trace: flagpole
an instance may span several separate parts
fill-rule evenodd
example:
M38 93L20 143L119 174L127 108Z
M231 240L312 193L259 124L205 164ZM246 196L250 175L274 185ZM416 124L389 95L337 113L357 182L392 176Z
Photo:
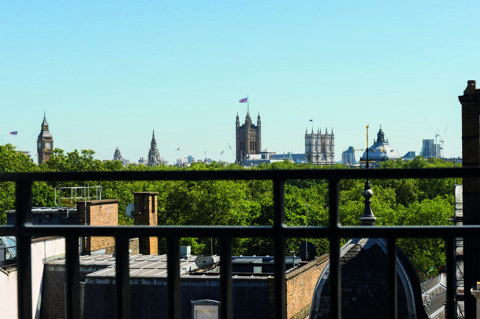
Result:
M249 113L249 98L247 95L247 113Z

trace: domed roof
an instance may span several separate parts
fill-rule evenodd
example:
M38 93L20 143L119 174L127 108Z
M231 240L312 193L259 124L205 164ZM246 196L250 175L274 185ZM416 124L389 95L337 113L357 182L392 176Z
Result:
M373 166L378 166L378 163L392 159L395 160L401 158L401 156L397 150L390 146L388 140L385 139L384 131L380 128L377 134L377 138L372 146L368 148L369 153L368 156L369 163L373 163L372 167ZM365 162L367 158L367 151L365 151L361 157L360 161Z
M118 160L122 161L122 157L121 153L119 149L119 147L117 147L114 153L113 160L116 161L114 160Z

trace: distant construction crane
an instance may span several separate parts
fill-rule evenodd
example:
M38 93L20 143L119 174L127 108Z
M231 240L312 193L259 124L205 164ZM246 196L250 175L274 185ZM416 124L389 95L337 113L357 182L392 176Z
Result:
M440 136L440 138L439 143L441 144L440 149L443 150L445 141L445 137L448 127L448 125L447 125L442 136Z
M441 158L443 152L445 140L445 136L448 128L448 124L446 127L444 131L443 135L440 135L440 129L435 130L427 118L426 120L427 122L434 133L434 143L433 148L431 145L430 148L431 148L428 152L428 157L434 157ZM427 150L423 150L424 154L428 151Z

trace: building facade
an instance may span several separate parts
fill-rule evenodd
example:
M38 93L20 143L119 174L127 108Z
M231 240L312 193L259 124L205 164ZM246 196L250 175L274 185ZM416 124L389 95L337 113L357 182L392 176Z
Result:
M37 139L37 148L38 160L38 164L44 163L49 160L52 154L53 148L53 138L49 130L49 126L47 122L45 114L44 113L44 118L41 127L41 131Z
M342 164L350 166L354 166L356 164L355 155L355 150L353 146L350 146L346 151L342 152Z
M422 141L422 145L421 156L427 159L431 157L436 158L441 158L441 148L440 144L434 143L436 142L432 139L423 139Z
M249 112L247 112L244 125L240 125L239 117L237 112L236 121L236 158L235 163L241 165L250 157L250 155L260 154L261 150L261 121L259 113L257 119L257 125L253 124Z
M154 166L161 165L162 163L155 138L154 131L153 131L151 143L151 147L149 151L148 157L148 161L147 165L150 166Z
M331 165L335 164L334 143L334 136L333 129L329 135L326 128L324 135L320 132L320 128L315 134L312 127L312 132L309 134L306 129L305 136L305 158L306 162L316 165Z

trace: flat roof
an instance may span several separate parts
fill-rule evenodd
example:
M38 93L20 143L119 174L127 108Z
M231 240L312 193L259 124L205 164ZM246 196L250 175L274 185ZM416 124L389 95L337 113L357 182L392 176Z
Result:
M167 254L161 255L130 255L129 259L130 279L167 278ZM110 254L94 254L92 255L82 255L79 260L81 269L89 268L91 272L86 277L93 279L99 278L111 279L115 279L115 256ZM180 258L180 275L185 277L194 278L215 278L219 277L219 273L218 269L197 273L193 273L199 269L195 262L197 256L189 256L189 258ZM239 264L254 264L258 265L265 264L273 264L273 257L269 256L239 256L232 258L232 263ZM56 268L64 269L66 260L61 258L46 263L47 268L52 270ZM262 277L261 273L254 275L247 273L244 276L237 273L235 278L257 278ZM220 256L212 255L215 265L220 261ZM286 263L292 263L292 257L286 257ZM295 259L296 263L301 260L297 256ZM262 275L266 277L270 277L267 273Z
M130 255L129 261L130 277L134 278L138 277L142 278L163 277L167 277L167 255ZM84 255L80 256L80 267L104 267L106 268L90 273L87 277L115 277L115 256L108 254L95 254L91 255ZM196 256L191 256L187 258L180 259L180 275L183 275L192 271L199 270L195 263ZM65 266L65 259L61 258L47 263L51 267L55 267L55 265ZM215 262L219 262L219 256L213 256Z

